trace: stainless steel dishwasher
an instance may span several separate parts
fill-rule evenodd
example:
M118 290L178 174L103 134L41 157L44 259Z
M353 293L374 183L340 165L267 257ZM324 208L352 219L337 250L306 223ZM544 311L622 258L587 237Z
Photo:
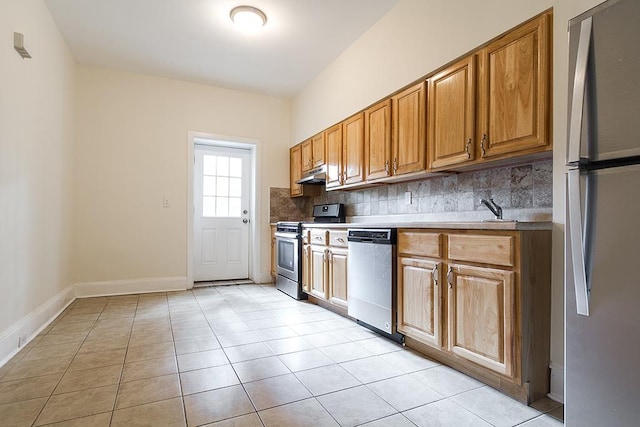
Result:
M396 229L348 229L348 271L347 275L348 291L348 315L354 318L361 324L398 342L403 342L405 337L396 331L396 251L397 233Z

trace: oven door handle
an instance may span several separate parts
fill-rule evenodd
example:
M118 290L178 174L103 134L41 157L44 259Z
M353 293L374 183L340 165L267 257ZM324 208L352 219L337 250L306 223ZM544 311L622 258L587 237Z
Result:
M297 240L299 237L299 235L294 233L289 233L275 232L274 235L277 238L288 239L292 239Z

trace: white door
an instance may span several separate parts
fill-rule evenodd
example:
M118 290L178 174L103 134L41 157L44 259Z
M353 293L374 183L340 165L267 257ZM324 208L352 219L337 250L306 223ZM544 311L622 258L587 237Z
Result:
M251 169L250 165L251 155L250 150L234 148L207 146L195 144L194 191L194 281L244 279L248 278L250 199Z

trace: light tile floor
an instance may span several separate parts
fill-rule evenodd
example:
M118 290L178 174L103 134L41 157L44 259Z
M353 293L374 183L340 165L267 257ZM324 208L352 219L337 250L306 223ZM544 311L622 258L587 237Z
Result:
M528 408L475 380L410 351L338 315L312 304L293 300L270 285L237 285L199 288L192 291L79 299L0 370L0 426L97 426L293 426L417 426L436 425L503 426L524 425L530 427L561 425L562 406L548 399Z

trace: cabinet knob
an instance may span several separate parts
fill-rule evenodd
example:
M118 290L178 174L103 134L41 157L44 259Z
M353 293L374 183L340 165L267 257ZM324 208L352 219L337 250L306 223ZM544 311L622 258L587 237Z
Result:
M393 163L393 171L394 173L397 172L397 158L394 158Z
M434 286L438 286L438 264L436 264L433 269L432 272L432 277L434 284Z
M384 166L385 171L387 174L388 176L389 172L389 160L386 160Z
M470 159L471 157L471 146L472 140L470 137L465 145L465 150L467 154L467 158Z
M453 282L452 278L453 272L453 267L451 266L449 266L447 274L447 280L449 289L452 289L453 287Z

